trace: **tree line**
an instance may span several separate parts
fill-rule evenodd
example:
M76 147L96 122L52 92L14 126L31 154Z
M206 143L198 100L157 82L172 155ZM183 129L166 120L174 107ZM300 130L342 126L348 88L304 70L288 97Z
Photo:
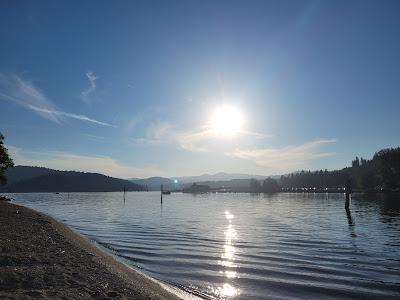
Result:
M286 175L282 175L279 179L268 178L263 181L252 179L250 183L250 188L252 192L262 192L271 193L279 191L337 191L343 189L347 180L350 180L352 186L354 191L372 192L381 191L387 192L400 190L400 147L395 148L389 148L383 149L375 153L372 159L356 158L352 161L351 166L339 170L327 171L329 170L307 171L302 171Z

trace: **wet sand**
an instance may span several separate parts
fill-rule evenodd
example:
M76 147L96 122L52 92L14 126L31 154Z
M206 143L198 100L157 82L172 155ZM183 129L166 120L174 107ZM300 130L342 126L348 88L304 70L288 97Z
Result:
M71 230L66 226L45 215L0 199L0 299L179 299L176 295L163 288L159 283L147 277L119 262L109 255L100 250L93 244Z

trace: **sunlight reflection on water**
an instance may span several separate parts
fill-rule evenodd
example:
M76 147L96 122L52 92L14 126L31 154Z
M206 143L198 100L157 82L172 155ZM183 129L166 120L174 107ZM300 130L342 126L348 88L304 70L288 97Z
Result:
M237 278L237 272L231 269L236 269L237 265L234 263L236 250L233 242L238 238L236 229L232 223L233 218L234 220L234 215L229 212L230 211L225 211L225 217L229 223L227 227L226 231L224 231L225 239L224 250L221 256L222 260L219 261L219 265L223 266L225 270L219 272L225 274L226 278L231 279L231 281L235 278ZM232 282L227 282L217 289L216 294L224 297L233 297L239 294L239 290L232 285Z

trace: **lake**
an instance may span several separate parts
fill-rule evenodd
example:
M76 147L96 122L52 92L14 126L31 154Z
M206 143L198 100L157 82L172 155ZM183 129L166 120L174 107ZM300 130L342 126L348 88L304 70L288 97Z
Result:
M240 299L288 299L295 298L318 299L340 298L381 299L400 298L400 200L377 195L371 196L353 195L350 216L344 209L344 194L297 194L285 193L273 195L255 194L210 194L196 195L177 193L163 196L163 202L161 206L159 192L128 192L125 201L122 193L9 194L17 203L51 215L123 259L126 263L159 280L215 298Z

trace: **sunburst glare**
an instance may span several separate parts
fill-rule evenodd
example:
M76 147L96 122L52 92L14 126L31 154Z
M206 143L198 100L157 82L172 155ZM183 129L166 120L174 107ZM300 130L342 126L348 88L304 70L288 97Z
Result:
M233 136L239 133L242 128L243 124L243 118L241 112L237 108L232 106L225 105L215 109L212 114L210 124L210 128L216 135L228 137Z

